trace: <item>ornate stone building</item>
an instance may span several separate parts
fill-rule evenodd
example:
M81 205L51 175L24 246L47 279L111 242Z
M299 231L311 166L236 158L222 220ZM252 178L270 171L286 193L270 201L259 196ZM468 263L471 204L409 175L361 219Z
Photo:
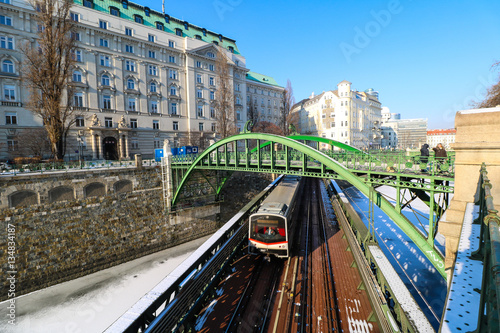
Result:
M247 119L247 99L245 95L248 84L269 86L274 110L274 100L280 98L283 90L272 78L261 76L271 82L257 82L246 66L246 59L239 51L234 40L217 33L126 0L76 0L70 15L79 28L71 35L77 40L76 61L71 83L76 91L72 99L73 107L76 111L76 123L68 136L66 157L72 159L78 154L88 159L128 159L139 153L146 158L152 157L156 148L161 148L166 138L175 146L192 145L203 145L216 136L216 118L213 102L217 85L216 57L218 45L227 56L235 93L235 123L241 130ZM23 107L26 103L27 95L22 88L19 71L22 60L20 45L27 42L36 45L37 29L33 19L34 11L27 2L18 0L0 0L0 85L3 93L0 108L0 159L7 159L19 153L25 131L42 126L41 120Z

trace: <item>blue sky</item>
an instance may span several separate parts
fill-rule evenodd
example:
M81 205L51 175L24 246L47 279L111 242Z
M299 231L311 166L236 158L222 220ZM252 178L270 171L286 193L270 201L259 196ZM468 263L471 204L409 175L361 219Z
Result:
M297 102L313 93L336 89L336 84L345 79L353 83L353 88L362 91L371 87L379 92L382 105L406 118L428 118L428 128L453 128L455 111L470 108L470 100L480 100L489 86L498 81L498 72L491 70L491 65L500 58L500 0L460 1L426 1L408 0L374 1L323 1L197 0L165 1L166 12L172 16L219 33L236 40L239 50L247 58L247 66L250 70L274 77L283 87L290 78ZM161 11L162 0L154 0L146 3L153 9ZM144 0L135 0L138 4L147 5Z

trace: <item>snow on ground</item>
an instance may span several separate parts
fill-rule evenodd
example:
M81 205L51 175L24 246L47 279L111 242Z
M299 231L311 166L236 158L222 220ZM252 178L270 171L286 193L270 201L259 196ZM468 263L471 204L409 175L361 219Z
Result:
M62 333L83 333L102 332L133 305L138 300L155 286L203 243L209 237L206 237L141 258L70 281L66 282L16 298L16 325L7 324L7 302L0 303L0 332L29 333L55 332Z
M375 227L377 239L382 250L400 276L428 319L436 330L438 329L445 301L447 290L446 282L425 256L389 217L375 205ZM419 230L428 229L428 222L429 208L417 198L411 205L412 209L406 207L402 212ZM368 218L369 205L368 198L361 193L354 187L349 187L342 190L367 226ZM390 199L396 197L396 189L386 186L376 189ZM443 238L439 237L436 245L444 253Z

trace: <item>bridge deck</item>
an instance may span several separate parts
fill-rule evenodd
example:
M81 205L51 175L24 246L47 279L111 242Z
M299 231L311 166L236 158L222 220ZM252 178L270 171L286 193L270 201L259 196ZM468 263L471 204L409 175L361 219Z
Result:
M480 230L481 228L480 224L473 224L473 220L479 215L479 207L472 203L468 203L466 209L459 245L455 267L451 282L451 287L447 297L441 332L474 331L477 326L480 298L480 293L475 291L481 289L483 266L483 261L473 260L470 257L472 252L478 249L479 245Z

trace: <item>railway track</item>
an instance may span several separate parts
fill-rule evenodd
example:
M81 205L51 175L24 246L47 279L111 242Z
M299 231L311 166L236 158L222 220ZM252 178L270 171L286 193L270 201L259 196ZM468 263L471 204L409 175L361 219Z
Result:
M219 283L217 290L222 292L214 297L215 306L211 307L207 306L198 316L205 317L205 324L196 332L313 332L352 331L353 325L363 324L365 328L358 332L377 332L376 326L366 323L367 314L362 310L370 306L368 300L360 297L364 291L356 290L361 278L355 278L357 269L352 267L352 255L347 251L336 223L332 224L325 215L325 207L323 207L322 189L319 180L308 178L295 219L296 232L291 257L282 260L271 256L271 260L265 260L263 255L245 255L233 264L229 275ZM363 305L353 310L352 301ZM350 290L342 290L347 286Z

